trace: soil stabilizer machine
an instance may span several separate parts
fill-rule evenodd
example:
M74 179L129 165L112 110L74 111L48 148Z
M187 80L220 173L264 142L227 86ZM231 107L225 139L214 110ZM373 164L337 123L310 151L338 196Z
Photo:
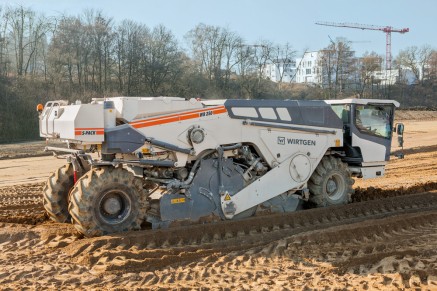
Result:
M165 228L177 225L241 219L255 215L296 211L308 204L319 207L349 203L352 192L353 177L371 178L383 176L385 166L390 156L394 111L400 104L393 100L353 99L318 101L272 100L212 100L204 101L174 97L114 97L94 100L87 104L68 104L65 100L53 101L39 107L40 136L50 140L66 141L66 148L47 147L47 150L66 153L67 163L50 176L44 188L44 206L51 219L58 222L72 222L77 230L86 236L94 236L139 229L147 223L154 228Z

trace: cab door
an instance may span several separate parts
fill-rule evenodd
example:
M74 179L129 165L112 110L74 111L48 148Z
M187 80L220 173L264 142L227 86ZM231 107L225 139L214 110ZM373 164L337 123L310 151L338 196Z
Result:
M360 149L362 157L362 166L380 165L389 160L391 147L392 134L394 111L394 105L390 104L385 104L369 103L365 105L359 104L352 104L351 109L351 141L352 147Z

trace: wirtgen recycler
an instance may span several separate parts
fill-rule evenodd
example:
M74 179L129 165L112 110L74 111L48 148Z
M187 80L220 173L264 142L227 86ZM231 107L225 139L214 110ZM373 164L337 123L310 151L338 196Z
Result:
M153 228L163 228L188 223L208 223L216 221L241 219L262 213L289 212L299 210L305 202L319 207L348 203L353 192L353 177L369 178L383 176L385 166L390 156L394 111L400 104L393 100L353 99L318 101L272 100L212 100L204 101L174 97L114 97L94 100L87 104L69 104L65 101L52 101L40 107L40 136L52 140L66 141L66 148L47 147L47 150L67 153L67 163L50 176L44 189L44 206L51 219L58 222L72 222L77 230L88 237L139 229L143 223L150 223Z

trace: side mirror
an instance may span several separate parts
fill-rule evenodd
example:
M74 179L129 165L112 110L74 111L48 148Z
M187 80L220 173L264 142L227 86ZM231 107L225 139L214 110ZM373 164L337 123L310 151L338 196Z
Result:
M402 123L397 123L395 127L395 133L396 131L398 135L403 135L404 129L404 124Z
M396 156L401 159L405 158L404 157L403 151L403 147L404 139L403 140L404 124L402 123L397 123L395 126L394 131L397 132L398 146L402 148L402 151L398 154Z

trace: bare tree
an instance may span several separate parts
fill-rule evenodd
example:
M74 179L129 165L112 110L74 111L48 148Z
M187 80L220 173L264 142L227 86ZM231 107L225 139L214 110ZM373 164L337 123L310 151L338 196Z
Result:
M224 47L224 52L223 56L225 61L223 61L224 65L223 72L224 70L223 83L223 87L225 91L225 95L229 98L230 90L230 83L232 74L236 71L239 60L239 54L240 48L243 42L242 38L235 33L230 31L226 30L226 35Z
M249 46L242 44L239 50L238 59L238 63L239 83L243 90L246 91L247 99L253 97L254 85L252 85L256 83L256 72L254 69L254 62L251 51ZM244 96L243 91L240 95Z
M101 11L86 10L84 14L86 29L87 42L89 46L89 55L86 56L91 59L86 68L88 74L89 71L91 77L91 84L94 89L101 93L106 92L108 88L108 77L110 73L110 52L113 39L112 26L112 19L105 17Z
M356 59L354 58L354 54L348 41L342 38L338 38L335 42L331 40L331 44L319 52L318 60L318 64L321 68L320 72L323 86L328 88L328 98L336 98L342 95L344 90L349 87L353 82L350 80L353 80L356 73L355 68Z
M108 92L108 84L111 73L111 68L112 60L110 59L110 55L112 48L113 35L112 30L112 19L104 17L100 11L95 18L93 35L94 39L95 51L94 51L98 66L97 65L98 77L98 84L99 92Z
M261 90L261 82L263 75L263 71L266 65L271 58L273 49L273 45L268 41L263 40L256 44L245 44L241 45L240 49L239 58L240 56L239 62L240 84L246 92L248 98L255 98L260 96Z
M86 25L81 17L62 16L59 20L52 38L48 55L48 61L50 65L50 77L53 82L53 74L63 74L63 78L55 77L60 83L67 81L68 88L68 92L84 93L88 88L88 68L92 53L92 40L90 37L90 27Z
M357 74L358 79L357 82L358 86L356 91L360 96L364 96L366 89L370 88L374 83L374 76L376 71L381 71L382 67L382 57L375 52L370 53L366 52L360 60L358 64L359 68L359 74Z
M223 90L225 91L229 89L229 81L233 70L238 63L240 50L239 51L242 41L241 37L227 29L215 26L209 26L204 24L200 24L186 34L186 38L190 45L194 60L200 73L205 75L211 85L217 90Z
M14 8L7 8L6 16L8 20L9 33L10 33L15 54L15 63L17 75L21 76L30 73L35 73L36 70L38 50L42 45L45 45L46 37L46 33L51 30L51 24L48 19L41 15L37 15L33 10L21 6Z
M79 53L78 49L80 45L77 37L82 33L79 19L72 17L64 17L60 19L51 42L50 47L49 61L53 71L59 74L65 69L68 76L68 80L71 87L77 78L79 82L80 71L75 76L75 64L80 68Z
M277 45L271 49L271 61L275 66L276 70L279 74L279 78L278 83L279 89L281 89L281 85L283 82L285 75L290 74L290 83L293 77L292 75L292 68L295 67L295 59L297 51L292 49L292 47L288 42L284 45Z
M431 54L431 56L428 62L429 72L429 76L430 80L434 83L437 79L437 51L435 50L433 50Z
M140 77L142 71L140 61L145 50L145 40L150 38L150 34L149 30L146 26L134 22L130 20L125 20L118 26L115 37L115 52L116 74L120 92L129 95L131 95L139 93L140 83L141 78Z
M8 72L8 65L9 61L8 52L8 40L7 35L8 21L9 21L7 12L1 7L0 8L0 76L6 76Z
M181 53L178 47L177 40L171 32L163 26L161 25L154 28L150 36L146 41L145 48L143 55L143 75L148 88L152 94L164 94L165 91L164 86L167 81L179 71Z
M319 51L318 58L317 62L319 67L321 68L319 72L321 83L322 81L322 87L328 90L328 98L332 98L333 86L333 77L336 65L335 58L336 51L334 45L330 44L329 46Z
M187 33L186 38L189 41L192 53L195 60L201 73L206 75L211 84L215 77L214 75L221 67L221 55L223 52L220 48L220 44L222 41L222 37L220 34L221 27L209 26L201 23Z
M433 50L429 45L425 45L420 48L416 46L412 46L400 51L396 61L399 65L411 70L415 76L416 80L422 84L424 80L428 77L427 74L427 66L431 58Z

